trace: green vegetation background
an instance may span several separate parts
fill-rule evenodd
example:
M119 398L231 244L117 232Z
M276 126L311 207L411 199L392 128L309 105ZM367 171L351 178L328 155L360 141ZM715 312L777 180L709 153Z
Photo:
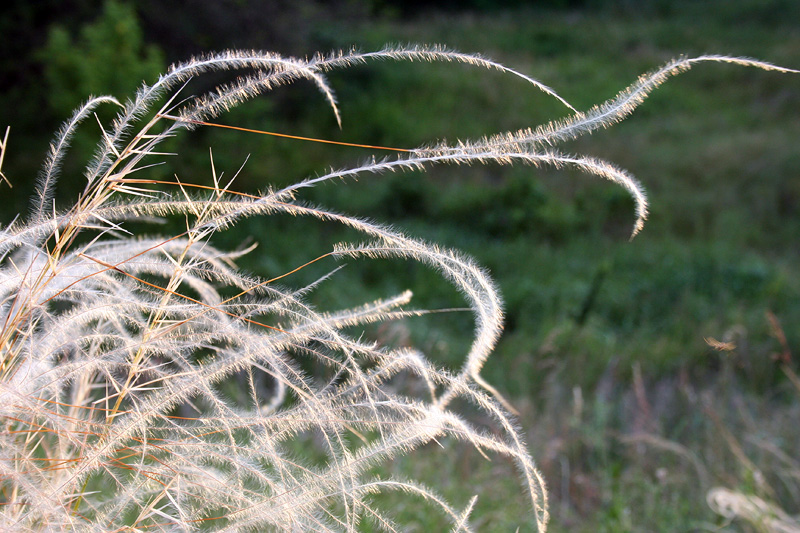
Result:
M552 489L554 530L667 531L721 527L705 505L704 492L716 483L768 497L796 515L800 477L787 482L772 463L752 469L733 449L752 430L779 449L799 443L797 398L783 366L798 370L792 355L800 341L800 175L800 83L795 78L717 65L705 65L666 84L626 122L567 147L607 159L631 171L648 189L653 210L643 233L629 243L633 206L622 190L575 173L518 168L438 168L428 173L382 176L310 191L307 199L392 224L474 255L496 278L506 301L507 331L484 376L520 406L521 420ZM3 192L2 221L23 213L51 133L89 93L127 97L143 79L151 82L168 64L206 50L242 47L302 55L344 48L377 49L388 43L441 43L464 52L478 52L544 81L580 110L611 97L642 74L675 56L714 53L754 57L793 68L800 68L800 7L791 1L628 2L592 1L424 3L358 2L144 2L12 2L0 17L2 35L0 126L12 126L3 169L15 188ZM331 76L344 114L342 130L310 84L279 90L219 119L225 124L342 141L409 148L438 139L467 138L536 125L562 116L565 110L517 80L456 65L377 64ZM208 147L218 169L231 176L250 155L237 184L239 190L264 189L365 159L371 152L206 128L175 144L169 171L190 182L209 179ZM418 307L447 308L463 304L434 273L396 261L348 265L310 297L323 309L343 307L412 288ZM251 220L222 236L220 246L234 248L255 239L260 246L239 265L267 277L285 272L329 250L333 242L355 236L307 220ZM386 343L415 343L440 361L457 365L470 340L470 316L456 312L382 326L369 333ZM515 490L497 477L504 465L476 466L481 457L472 453L452 468L429 474L456 493L489 492L477 505L488 517L480 529L501 529L515 518L491 512ZM80 169L99 130L87 125L63 176L59 201L63 207L82 187ZM309 282L336 264L321 264L297 273L293 283ZM424 460L393 466L409 474L427 470ZM424 530L433 526L409 506L409 521ZM731 343L735 349L718 353L706 343L707 338ZM769 413L780 430L762 422L758 413ZM770 459L746 447L747 460ZM477 488L458 485L468 478Z

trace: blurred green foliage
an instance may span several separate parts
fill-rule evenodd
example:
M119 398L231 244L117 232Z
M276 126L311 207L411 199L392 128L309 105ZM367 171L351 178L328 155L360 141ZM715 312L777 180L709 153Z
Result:
M56 24L50 28L47 43L38 55L44 67L44 79L49 96L48 101L55 116L68 117L75 108L90 95L112 95L123 101L144 83L153 83L167 67L163 52L155 44L145 44L135 10L130 6L114 0L106 0L100 17L82 27L78 36L72 36L67 28Z

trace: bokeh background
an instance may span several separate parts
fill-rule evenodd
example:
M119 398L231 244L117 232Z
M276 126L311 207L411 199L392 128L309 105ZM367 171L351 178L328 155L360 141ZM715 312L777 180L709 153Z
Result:
M642 234L628 242L635 215L625 191L578 173L502 167L436 168L427 173L381 176L311 190L306 199L384 222L471 254L490 271L502 289L507 315L506 333L483 375L516 405L532 451L550 486L553 531L770 531L743 519L724 519L706 503L708 491L719 486L769 502L792 516L800 513L800 382L797 378L800 313L800 77L707 63L667 83L623 124L567 144L563 150L599 156L633 172L649 191L652 215ZM1 14L0 127L12 127L2 169L14 188L2 184L1 222L26 215L29 195L54 130L89 93L125 97L173 63L204 52L233 48L253 48L300 56L354 47L366 51L397 43L443 44L463 52L477 52L541 80L581 110L603 102L650 70L679 55L719 54L748 56L800 69L800 4L790 0L663 0L435 1L333 0L106 1L8 0ZM456 140L533 126L564 117L565 109L517 79L460 65L379 63L330 74L343 114L342 129L310 83L278 89L218 119L223 124L341 141L408 148L442 139ZM235 188L249 192L289 184L327 169L360 162L373 152L208 128L174 141L166 173L197 182L210 181L209 147L217 170L232 176L247 159ZM524 517L510 465L493 463L454 443L455 459L445 468L435 452L424 450L386 467L399 475L421 478L457 501L481 493L476 509L479 530L512 530ZM337 309L412 288L418 308L458 308L464 303L436 274L403 262L377 261L348 265L308 297L322 309ZM231 249L256 240L260 245L239 266L266 277L286 272L329 250L335 241L357 237L341 229L289 218L245 221L216 242ZM415 344L443 365L457 367L470 341L470 314L456 311L377 326L366 334L388 344ZM57 205L64 207L84 188L81 172L100 130L88 123L77 138L61 179ZM409 503L397 507L411 530L436 531L437 521ZM297 273L291 282L302 286L339 265L323 263ZM190 83L186 94L201 92L223 78L212 77Z

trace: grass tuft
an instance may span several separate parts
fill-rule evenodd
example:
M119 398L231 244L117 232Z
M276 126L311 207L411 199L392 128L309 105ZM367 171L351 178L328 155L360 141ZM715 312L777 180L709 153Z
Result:
M631 236L640 232L648 214L643 187L626 171L595 157L562 153L553 147L623 120L663 81L701 62L723 62L781 72L798 72L755 60L717 56L677 59L642 77L609 101L580 113L544 83L482 57L433 46L387 48L370 54L351 51L302 59L255 51L231 51L199 57L177 65L124 103L110 97L91 97L57 133L43 167L29 213L0 231L0 406L3 428L0 438L0 528L11 530L320 530L403 529L393 506L380 506L384 493L407 495L437 511L454 531L469 531L481 496L453 504L418 480L375 475L377 467L441 443L465 445L487 458L501 456L515 468L530 513L524 522L543 532L549 520L548 493L516 420L514 407L481 375L503 329L503 306L494 281L471 258L376 222L328 210L302 200L305 192L323 183L382 174L424 170L435 165L500 164L574 169L615 182L633 198L635 214ZM164 178L169 139L212 122L225 112L277 87L305 80L315 84L340 125L341 115L328 73L375 60L458 63L517 76L564 105L566 118L540 126L452 143L434 140L415 149L329 172L261 193L240 192L212 163L207 183ZM361 333L367 325L436 312L411 308L409 291L348 309L316 310L304 298L320 283L330 283L339 263L363 259L405 259L430 266L460 291L473 316L476 331L459 369L446 368L411 346L387 347L365 340ZM224 251L213 244L217 235L249 218L281 214L351 227L364 240L341 243L278 277L263 278L240 271L235 262L251 248ZM102 127L95 154L84 169L85 188L68 210L55 210L53 199L65 154L77 128L108 104L118 110L115 119ZM186 96L182 88L190 79L221 71L240 76L200 96ZM167 238L138 233L139 223L163 219L184 224ZM329 271L301 287L284 286L295 272L321 262Z

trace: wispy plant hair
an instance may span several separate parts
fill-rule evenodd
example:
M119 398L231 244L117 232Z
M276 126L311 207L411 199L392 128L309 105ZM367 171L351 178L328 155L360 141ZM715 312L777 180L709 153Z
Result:
M177 65L124 103L107 96L90 98L58 132L43 167L27 218L0 229L0 451L0 529L22 531L63 530L210 530L355 531L364 520L387 532L402 530L390 510L376 504L375 493L398 491L418 496L450 520L453 531L469 531L474 498L458 507L415 480L376 478L374 467L445 437L471 444L482 453L505 455L516 464L533 526L543 532L548 524L547 492L509 404L481 375L503 329L502 301L493 280L471 258L375 222L310 205L302 200L303 190L340 178L423 169L440 164L523 164L535 167L573 167L623 186L636 202L632 234L640 232L648 212L643 187L626 171L597 158L561 153L555 145L625 119L660 83L700 62L724 62L782 72L798 72L750 59L715 56L677 59L644 76L610 100L582 113L541 82L480 56L460 53L438 46L390 47L371 54L351 51L302 59L255 51L231 51L199 57ZM302 79L313 81L341 124L340 110L326 73L375 60L456 62L515 75L564 104L566 118L538 127L452 143L432 143L404 153L298 181L295 185L254 195L236 191L213 172L207 185L140 178L137 171L162 161L161 143L187 129L193 129L258 95ZM238 271L233 260L246 251L229 252L213 246L213 236L245 218L280 213L313 218L359 230L365 241L341 243L319 257L403 258L431 265L462 293L475 318L475 337L460 369L447 370L417 349L383 347L351 332L366 324L427 313L410 307L409 291L349 309L318 311L304 297L316 284L294 289ZM77 126L105 103L121 108L113 122L102 131L94 159L84 169L85 189L69 210L55 211L52 200L64 155ZM187 230L164 239L131 235L125 222L141 217L185 217ZM231 71L242 76L199 97L183 98L181 88L192 78L216 71ZM290 444L302 434L314 435L324 459L298 458ZM220 388L235 375L243 376L250 401L246 407L230 400ZM423 398L407 394L392 379L403 372L426 386ZM496 431L489 432L458 409L465 401L489 416ZM328 367L334 378L321 382L305 372L300 357ZM268 387L256 385L255 372L268 375Z

